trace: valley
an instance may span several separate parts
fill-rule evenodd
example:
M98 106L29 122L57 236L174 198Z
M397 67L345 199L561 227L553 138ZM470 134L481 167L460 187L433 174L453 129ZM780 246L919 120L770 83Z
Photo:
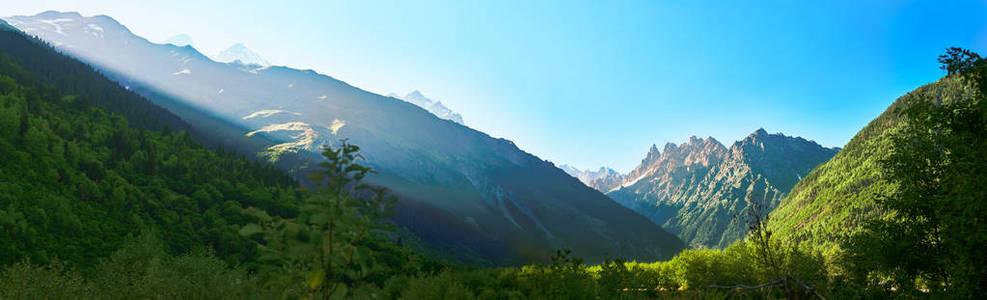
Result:
M368 11L331 4L298 4L311 10L333 8L318 19L245 5L229 11L258 13L203 17L203 10L187 14L188 22L163 30L143 8L151 2L111 8L118 16L51 10L0 17L0 299L899 299L978 299L987 293L987 261L982 254L987 234L987 160L987 59L965 47L917 51L924 61L867 50L885 60L859 65L861 76L890 68L891 79L832 80L845 75L843 60L773 40L782 30L765 19L720 17L735 27L693 23L670 27L649 7L626 3L616 19L603 9L588 15L553 7L533 18L513 9L496 11L517 19L465 19L430 13L392 15L382 6ZM710 36L678 33L699 26L725 46L699 50L687 44ZM825 26L799 28L792 39L806 43L806 31L839 28L826 18L802 18ZM748 64L764 61L763 49L780 47L772 66ZM875 32L841 32L819 38L851 39ZM667 40L687 51L682 57L664 52ZM787 58L806 68L793 77ZM495 28L454 27L489 21ZM263 43L273 35L295 44ZM309 49L321 51L317 58L298 54ZM677 11L702 20L702 13ZM326 36L342 43L324 46Z

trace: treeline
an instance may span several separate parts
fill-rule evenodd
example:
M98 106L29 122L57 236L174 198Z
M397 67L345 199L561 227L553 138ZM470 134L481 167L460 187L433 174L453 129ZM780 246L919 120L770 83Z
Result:
M80 101L100 107L109 113L119 115L127 119L130 125L139 128L158 130L168 127L176 131L187 131L191 128L177 116L110 80L85 63L62 54L40 39L26 37L23 33L17 32L12 28L0 26L0 50L10 62L20 67L14 68L6 67L2 74L13 78L25 86L52 90L47 93L61 93L78 96Z

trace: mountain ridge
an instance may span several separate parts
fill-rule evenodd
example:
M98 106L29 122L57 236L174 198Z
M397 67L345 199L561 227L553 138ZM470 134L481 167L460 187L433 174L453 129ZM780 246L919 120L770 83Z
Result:
M712 137L700 138L693 136L681 144L667 143L660 152L654 144L639 165L626 176L620 187L606 194L614 200L642 214L677 235L692 246L721 248L742 237L744 229L734 221L734 216L748 207L746 199L752 199L773 208L800 178L807 174L816 165L827 160L838 151L801 138L768 133L762 127L741 140L735 142L728 148Z

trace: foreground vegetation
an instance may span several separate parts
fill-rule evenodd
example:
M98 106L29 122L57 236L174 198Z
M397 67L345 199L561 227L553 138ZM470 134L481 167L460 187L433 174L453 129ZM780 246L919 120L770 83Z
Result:
M666 262L632 262L614 260L590 267L562 249L550 261L518 267L473 268L426 257L394 240L394 228L386 221L394 201L385 190L360 183L372 170L360 165L359 147L343 141L324 150L325 163L310 178L317 186L306 190L279 171L238 156L202 147L183 131L173 132L150 118L128 123L148 103L123 101L119 87L103 84L99 88L70 78L101 78L97 73L44 49L0 56L0 248L0 299L245 299L397 299L518 299L787 298L791 299L918 298L976 298L987 294L987 266L982 252L987 245L983 180L987 166L987 105L984 79L985 61L972 53L953 48L942 60L951 77L973 88L973 100L946 103L922 97L902 107L899 113L907 121L887 139L893 152L874 167L886 171L890 187L872 200L882 215L831 247L773 235L773 217L754 201L739 219L748 225L748 237L722 250L688 249ZM61 73L38 72L56 64Z

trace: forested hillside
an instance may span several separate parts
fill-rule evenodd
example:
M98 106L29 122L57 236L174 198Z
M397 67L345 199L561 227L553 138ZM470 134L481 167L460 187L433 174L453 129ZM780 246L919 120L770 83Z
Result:
M156 232L171 253L184 253L196 247L208 247L232 264L248 263L255 254L255 247L236 233L236 228L253 220L241 211L248 206L261 207L273 214L288 217L295 215L299 199L295 181L278 170L230 153L206 150L186 133L171 128L187 128L178 118L107 80L86 65L63 56L12 31L0 31L0 169L0 264L6 265L25 259L40 264L56 259L73 266L86 267L120 247L125 238L146 231Z
M894 191L896 187L888 181L881 163L891 152L891 136L905 124L900 111L911 103L930 101L945 103L972 100L974 91L967 82L954 75L921 87L899 98L884 112L865 127L832 159L820 165L794 187L791 192L771 214L777 222L771 224L781 237L818 244L838 244L846 241L848 237L860 230L866 222L887 215L876 206L875 200Z

